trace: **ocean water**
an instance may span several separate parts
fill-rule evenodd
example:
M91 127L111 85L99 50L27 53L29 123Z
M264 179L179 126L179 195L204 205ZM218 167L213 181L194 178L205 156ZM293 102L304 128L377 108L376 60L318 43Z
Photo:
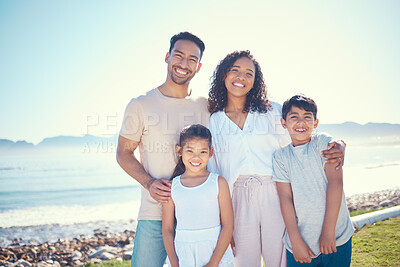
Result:
M135 229L138 210L140 202L140 186L119 167L115 159L115 154L111 150L100 153L41 153L10 155L0 155L0 246L9 245L16 239L21 243L40 243L47 240L54 241L60 238L70 238L83 234L92 234L95 228L105 228L111 231L122 231L126 229ZM400 146L389 146L353 145L349 141L346 151L344 174L344 189L347 196L362 193L388 189L400 186L399 178L400 168Z
M346 149L344 172L344 189L346 196L351 196L357 194L372 192L400 187L400 145L388 146L353 146L349 144Z
M126 229L134 229L140 201L140 185L123 171L116 162L114 153L56 153L36 153L13 155L8 156L0 155L0 246L9 244L16 238L38 243L59 238L73 237L82 234L91 234L95 228L107 228L114 231L122 231Z

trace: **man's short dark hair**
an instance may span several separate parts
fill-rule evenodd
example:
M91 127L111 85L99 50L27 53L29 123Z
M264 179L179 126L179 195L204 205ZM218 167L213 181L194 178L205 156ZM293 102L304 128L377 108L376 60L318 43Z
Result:
M181 32L179 33L174 35L170 40L170 44L169 53L171 53L171 52L174 47L175 43L179 40L188 40L194 42L200 49L200 60L202 56L205 49L205 46L202 40L198 37L188 32Z
M293 106L300 108L306 110L304 111L312 112L314 119L317 119L317 106L313 99L310 98L304 95L295 95L283 103L282 112L282 117L285 121L287 116L287 115Z

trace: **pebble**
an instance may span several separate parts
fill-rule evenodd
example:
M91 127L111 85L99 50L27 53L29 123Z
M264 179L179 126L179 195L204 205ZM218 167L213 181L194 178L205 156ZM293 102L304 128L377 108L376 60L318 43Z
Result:
M122 256L122 259L125 260L131 260L132 254L131 252L124 252Z
M109 260L115 258L115 255L112 254L108 252L105 252L101 254L100 259L103 260Z
M71 264L75 266L81 266L85 264L79 260L76 261L75 261Z
M89 258L94 258L99 256L104 252L107 250L104 248L99 248L99 249L90 255L89 254Z
M9 266L16 267L30 267L33 265L28 262L24 260L21 259L19 260L13 264L12 264Z
M82 253L78 251L75 251L72 255L72 261L80 259L82 257Z

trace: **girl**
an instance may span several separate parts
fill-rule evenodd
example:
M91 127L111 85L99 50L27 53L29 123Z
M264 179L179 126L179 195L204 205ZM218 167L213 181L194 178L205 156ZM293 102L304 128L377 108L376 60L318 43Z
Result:
M261 265L261 254L266 267L286 267L286 260L285 251L282 240L285 228L284 222L281 214L279 200L275 184L272 180L272 156L275 150L290 143L290 137L280 124L281 108L279 104L268 101L266 94L264 81L260 66L249 51L236 51L226 56L218 65L213 75L212 86L209 93L209 110L212 115L209 120L209 127L213 137L213 145L216 151L209 163L208 169L213 172L217 172L226 178L231 189L235 220L232 247L235 253L235 267L249 266L256 267ZM330 158L343 157L343 150L335 148L330 150L324 157Z
M192 267L215 266L233 266L233 253L229 246L233 231L233 212L228 183L224 178L209 172L206 168L209 159L213 153L211 134L207 128L201 125L192 125L183 129L180 135L179 143L176 148L179 159L173 175L171 190L171 200L163 205L162 230L163 238L170 266ZM176 219L176 231L175 228L175 217Z

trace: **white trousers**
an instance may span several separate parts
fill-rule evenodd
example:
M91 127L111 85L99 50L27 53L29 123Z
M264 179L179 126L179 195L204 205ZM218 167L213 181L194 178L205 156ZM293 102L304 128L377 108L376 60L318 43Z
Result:
M282 238L284 234L285 226L281 213L280 204L275 182L271 181L271 176L240 176L234 184L232 197L234 212L234 233L233 235L235 243L235 267L256 267L261 266L261 254L266 267L286 267L286 251L282 242Z

